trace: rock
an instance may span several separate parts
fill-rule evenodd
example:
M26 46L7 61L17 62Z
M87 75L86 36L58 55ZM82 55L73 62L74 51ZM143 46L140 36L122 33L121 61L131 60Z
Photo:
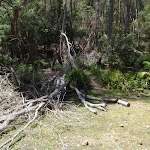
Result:
M121 123L120 127L124 127L123 123L122 125Z
M87 140L83 142L82 145L85 146L89 145L89 142Z
M141 141L139 141L138 144L143 145Z

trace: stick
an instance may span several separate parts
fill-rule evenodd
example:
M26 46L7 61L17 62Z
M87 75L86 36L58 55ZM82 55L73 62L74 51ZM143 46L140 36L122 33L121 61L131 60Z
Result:
M4 130L4 129L8 127L8 125L18 117L23 114L34 110L38 107L36 106L31 106L33 107L29 107L25 108L22 110L18 112L14 112L14 113L9 115L7 119L7 120L4 121L0 126L0 132Z
M10 147L13 141L17 136L19 134L24 130L36 119L39 109L45 105L45 102L43 102L39 104L37 110L36 108L35 114L32 120L31 120L21 129L11 138L9 139L4 143L0 146L0 149L4 147L2 146L4 146L8 143L11 142L8 147L7 149Z
M10 69L11 71L14 75L19 86L21 85L20 79L19 78L17 74L12 67Z
M56 78L56 76L54 75L51 80L48 80L44 82L40 90L40 91L44 91L43 90L47 84L55 80Z

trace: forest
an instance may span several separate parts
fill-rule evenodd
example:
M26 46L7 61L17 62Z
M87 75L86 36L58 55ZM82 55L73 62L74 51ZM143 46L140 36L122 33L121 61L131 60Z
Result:
M129 99L147 99L147 106L150 102L149 100L150 94L150 4L149 0L0 0L0 106L0 142L0 149L6 147L13 150L15 138L21 133L40 116L45 116L49 111L58 110L63 110L68 99L78 99L89 112L96 115L99 111L109 111L110 107L106 108L107 103L117 103L128 107L123 108L126 109L133 103ZM5 133L18 129L14 124L20 124L17 122L23 122L24 127L19 128L11 138L5 138ZM63 149L67 149L63 141L59 136ZM102 149L113 148L105 145ZM117 149L122 149L115 143ZM60 149L55 147L49 149ZM10 126L15 126L15 128L10 128ZM83 145L90 144L85 142ZM110 95L110 92L116 93ZM127 99L124 100L124 94ZM117 93L121 93L118 97ZM135 98L131 98L133 94ZM118 108L116 105L112 107ZM41 149L48 149L42 147Z

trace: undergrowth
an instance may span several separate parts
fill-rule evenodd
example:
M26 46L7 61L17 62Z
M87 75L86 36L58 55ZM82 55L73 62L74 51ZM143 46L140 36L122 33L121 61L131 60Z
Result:
M0 74L3 74L3 69L6 69L7 67L7 71L5 70L7 72L12 72L10 71L11 69L9 68L13 68L17 75L17 76L21 83L23 83L27 84L40 82L41 78L43 65L42 64L42 60L38 59L35 60L34 64L32 64L27 60L29 59L22 61L21 61L17 58L13 58L4 56L0 58L0 66L2 66ZM11 80L13 84L17 84L17 83L15 75L12 74L11 79Z
M87 73L82 70L78 68L74 68L76 69L73 69L67 72L66 77L70 82L71 84L79 89L81 89L88 90L90 87L90 79Z
M137 91L149 90L150 88L150 72L146 71L144 71L136 73L131 72L123 73L121 71L117 70L103 70L98 66L94 64L90 64L89 66L88 64L88 68L95 77L96 75L97 82L103 87L110 89L118 89L125 92Z

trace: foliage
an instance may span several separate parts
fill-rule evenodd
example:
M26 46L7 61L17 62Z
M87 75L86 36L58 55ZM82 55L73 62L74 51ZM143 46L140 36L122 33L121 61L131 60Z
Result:
M140 57L139 57L137 61L138 64L141 70L146 71L150 71L150 55L144 55Z
M128 34L127 36L123 34L121 34L115 37L113 37L111 42L113 50L111 50L111 52L109 56L109 64L111 68L115 68L120 70L124 72L128 72L126 71L131 70L135 69L133 67L135 62L138 55L134 52L135 48L133 36L132 34Z
M1 56L0 59L0 66L1 66L5 67L3 66L10 67L14 65L19 63L19 59L18 58L14 58L14 59L10 57L5 56Z
M100 82L102 76L102 72L101 68L94 63L89 63L87 67L91 72L94 76L96 76L99 82Z
M56 65L52 66L52 69L56 71L57 71L63 68L64 67L60 64L54 64Z
M87 29L79 26L78 24L73 24L73 32L75 37L80 37L81 38L86 35L87 35Z
M142 10L139 14L139 20L138 20L140 24L142 29L146 35L150 38L150 4L149 4L145 6L143 12Z
M38 58L35 62L34 66L28 63L26 59L26 61L19 62L21 61L17 58L13 59L11 57L7 57L3 56L4 57L0 57L0 66L5 67L11 68L12 67L17 73L19 78L22 83L27 83L25 84L40 82L41 74L42 73L41 66L41 61L38 60ZM12 76L12 82L15 83L16 83L14 76Z
M96 76L97 82L103 87L110 89L118 89L125 92L136 91L139 89L145 89L149 90L150 88L150 74L149 72L145 72L133 73L134 72L122 73L121 71L117 70L103 70L98 66L94 64L90 64L89 66L88 64L88 69L91 71L92 75Z
M30 64L22 63L20 64L19 64L17 68L18 68L17 73L19 77L21 82L24 83L28 84L33 83L37 83L41 81L41 74L42 72L40 68L36 68Z
M139 86L143 88L144 89L150 89L150 72L139 72L137 78L139 81Z
M88 73L86 73L82 70L78 68L74 68L76 69L72 69L71 71L67 72L66 78L69 80L72 85L78 88L84 90L82 89L87 90L88 90L90 86L90 80L88 75L86 74Z
M103 86L105 86L110 89L120 89L122 91L131 91L134 87L134 89L138 87L135 86L137 86L136 79L136 75L131 73L122 73L118 70L114 70L112 71L113 70L109 71L105 73L104 73L103 77L102 82L101 82Z

